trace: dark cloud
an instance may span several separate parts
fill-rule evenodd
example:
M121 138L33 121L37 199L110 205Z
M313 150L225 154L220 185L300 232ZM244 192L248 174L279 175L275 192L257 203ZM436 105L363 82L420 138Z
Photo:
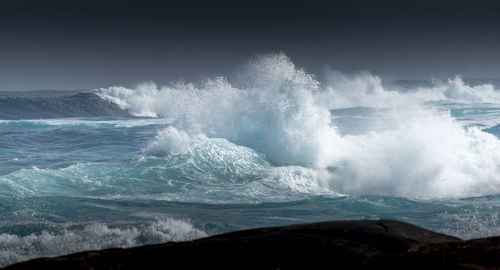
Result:
M7 90L51 88L60 89L76 89L100 87L116 84L132 85L145 80L151 80L163 83L178 79L195 80L201 77L226 74L254 55L276 51L285 51L298 64L315 73L321 73L325 65L345 71L367 70L392 78L428 78L432 76L448 76L459 72L467 77L500 77L500 34L500 5L495 1L363 1L359 0L341 1L128 1L121 0L103 1L17 1L0 2L0 89Z

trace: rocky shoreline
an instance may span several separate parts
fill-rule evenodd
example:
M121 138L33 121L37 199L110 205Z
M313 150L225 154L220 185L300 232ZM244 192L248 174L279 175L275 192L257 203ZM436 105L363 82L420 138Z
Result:
M355 221L336 221L246 230L217 235L192 241L151 245L125 249L112 249L81 252L69 255L51 258L39 258L9 266L4 269L149 269L153 268L182 269L335 269L421 269L427 267L433 269L500 269L500 237L484 238L464 241L458 238L437 233L404 222L389 220L357 220Z

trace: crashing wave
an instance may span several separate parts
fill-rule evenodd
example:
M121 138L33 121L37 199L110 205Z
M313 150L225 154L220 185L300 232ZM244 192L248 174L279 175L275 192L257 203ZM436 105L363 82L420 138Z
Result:
M467 86L459 76L431 87L402 92L385 88L379 77L365 73L352 77L332 72L328 81L323 86L311 75L296 67L284 53L260 57L251 61L238 81L231 83L225 78L210 79L200 86L185 83L160 88L152 83L140 85L137 89L114 87L99 90L99 95L136 115L166 117L171 120L171 127L159 133L158 137L148 147L148 151L170 153L181 151L199 136L214 138L223 138L238 145L250 148L264 155L268 161L279 166L301 166L319 171L318 186L328 187L339 193L426 197L473 196L500 193L500 180L496 177L500 172L500 141L492 135L475 128L465 128L450 115L449 111L436 110L424 105L426 102L443 100L457 102L493 102L498 100L498 93L491 85ZM374 108L382 124L357 135L343 135L332 121L335 109L362 106Z
M158 219L158 220L150 225L138 227L115 228L102 223L95 223L88 225L81 229L64 229L58 232L43 231L38 234L33 233L25 236L19 236L14 234L4 233L0 234L0 266L5 266L16 262L38 257L47 256L52 256L72 253L85 250L97 250L109 248L123 248L149 244L161 243L173 241L185 241L205 237L206 233L196 228L190 223L186 221L169 218Z

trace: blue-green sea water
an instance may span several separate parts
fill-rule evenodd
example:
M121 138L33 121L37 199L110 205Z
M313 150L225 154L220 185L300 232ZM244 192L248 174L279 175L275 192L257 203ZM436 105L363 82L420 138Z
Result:
M55 256L83 250L134 246L153 243L188 240L241 229L329 220L362 219L395 219L405 221L436 231L464 238L486 237L500 234L500 93L492 81L468 81L459 77L433 82L384 82L377 76L367 73L351 75L331 71L322 82L300 68L283 54L256 58L243 68L238 78L219 77L196 83L175 83L160 87L150 82L133 88L113 87L83 91L0 92L0 266L40 256Z

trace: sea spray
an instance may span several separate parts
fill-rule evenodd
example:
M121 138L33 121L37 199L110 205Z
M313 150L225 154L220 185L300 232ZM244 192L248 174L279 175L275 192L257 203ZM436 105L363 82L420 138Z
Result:
M496 176L500 171L500 160L497 154L500 147L500 141L494 136L474 127L464 127L451 116L448 110L430 108L427 101L449 100L466 103L496 99L497 93L491 85L467 86L459 76L437 84L431 88L402 92L383 88L381 79L368 73L362 73L352 77L331 71L329 81L323 86L303 70L297 67L283 54L260 57L250 62L244 70L243 82L232 84L222 77L207 81L200 87L186 84L160 88L151 84L139 86L137 90L118 88L101 89L99 95L110 100L120 99L116 103L138 115L153 115L172 119L172 126L161 132L148 149L156 145L159 151L170 151L174 148L184 147L190 137L205 136L212 138L223 138L237 145L248 147L264 155L270 163L280 166L301 166L319 171L318 186L328 186L334 192L348 194L369 194L416 197L450 197L479 196L500 193L500 182ZM376 126L358 135L342 135L332 120L336 109L355 106L375 107L375 118L385 119ZM234 85L245 85L241 89ZM159 143L160 136L165 140Z

